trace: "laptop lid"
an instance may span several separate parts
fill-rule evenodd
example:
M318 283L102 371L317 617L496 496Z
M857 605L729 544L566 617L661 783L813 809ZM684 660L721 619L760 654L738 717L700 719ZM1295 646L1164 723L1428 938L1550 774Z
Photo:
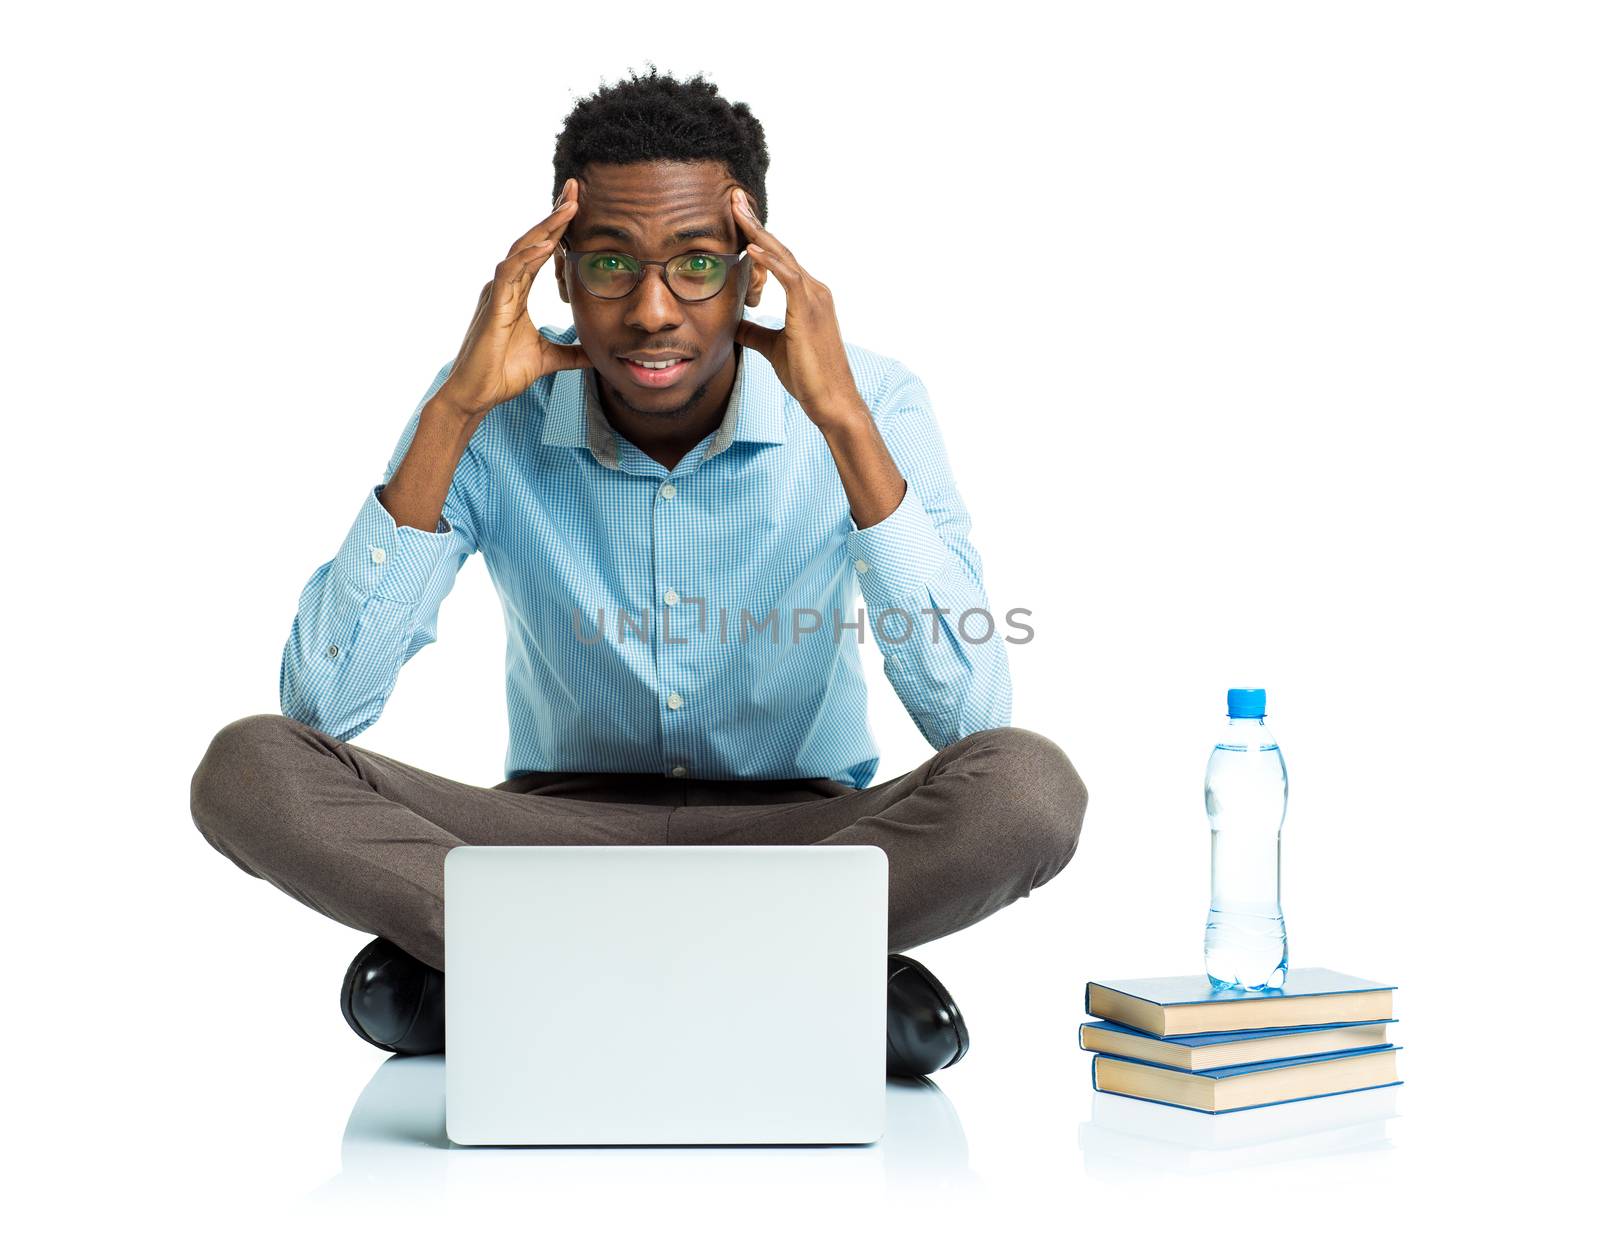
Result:
M445 863L446 1013L446 1131L456 1144L719 1144L876 1142L884 1129L888 865L883 850L869 845L763 846L461 846L448 851Z

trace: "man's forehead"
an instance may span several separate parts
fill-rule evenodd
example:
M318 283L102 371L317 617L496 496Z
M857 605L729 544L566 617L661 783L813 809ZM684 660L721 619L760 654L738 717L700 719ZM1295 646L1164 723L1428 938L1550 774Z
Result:
M608 166L593 170L581 180L578 211L568 232L578 242L598 238L635 242L679 242L700 239L733 240L727 190L736 184L724 168L707 165Z
M647 160L624 164L597 162L588 164L577 176L583 188L596 195L623 195L642 192L719 194L736 182L725 164L719 161Z

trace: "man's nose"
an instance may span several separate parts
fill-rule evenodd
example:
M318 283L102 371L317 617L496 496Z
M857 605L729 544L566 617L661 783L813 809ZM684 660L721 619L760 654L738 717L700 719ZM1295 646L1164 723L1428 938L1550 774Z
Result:
M662 268L651 265L644 269L639 283L631 295L628 311L628 325L644 332L656 332L678 325L681 313L678 300L667 286Z

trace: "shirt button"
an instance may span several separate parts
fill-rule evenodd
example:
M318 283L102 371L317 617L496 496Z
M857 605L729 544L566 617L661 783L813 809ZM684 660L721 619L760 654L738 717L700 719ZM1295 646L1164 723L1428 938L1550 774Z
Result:
M682 765L677 765L672 768L671 773L674 777L682 777L686 775L687 771L686 767Z
M669 589L664 593L663 600L668 605L675 605L679 603L680 598L675 589Z
M676 493L675 485L668 481L662 485L659 491L660 496L665 499L672 499Z
M671 692L667 698L666 703L670 709L677 709L681 707L684 701L682 696L676 692Z
M339 649L337 645L330 645L327 650L327 655L330 657L336 657L339 653Z
M386 559L386 553L384 549L380 547L372 547L370 551L371 553L371 560L376 564L383 564Z
M855 570L863 574L869 570L869 565L865 560L857 559L854 563Z

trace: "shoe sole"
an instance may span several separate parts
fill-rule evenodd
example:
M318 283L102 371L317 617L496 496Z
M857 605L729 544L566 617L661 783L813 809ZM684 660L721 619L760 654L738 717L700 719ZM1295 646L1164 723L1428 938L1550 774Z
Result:
M965 1055L970 1045L968 1031L962 1014L946 988L927 968L915 960L899 955L890 955L890 960L904 964L904 969L916 969L920 978L929 984L941 1004L952 1017L958 1040L958 1048L955 1056L939 1070L947 1069L960 1061Z

